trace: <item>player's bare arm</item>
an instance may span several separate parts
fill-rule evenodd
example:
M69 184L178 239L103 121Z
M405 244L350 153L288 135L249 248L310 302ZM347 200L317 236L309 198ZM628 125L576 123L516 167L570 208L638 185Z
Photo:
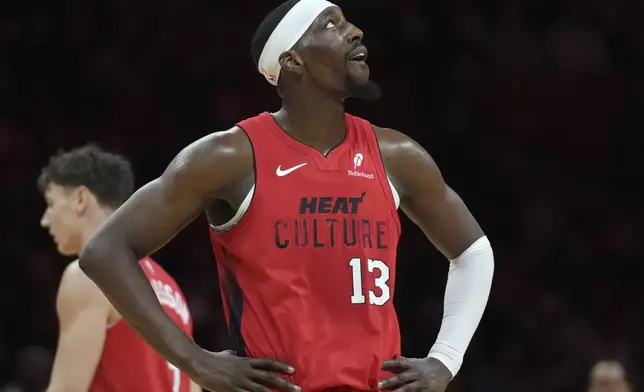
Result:
M59 289L57 300L57 310L60 328L58 345L49 386L46 392L85 392L89 389L102 354L109 317L113 309L110 303L100 290L80 269L77 262L73 262L65 270Z
M473 243L484 235L483 231L459 195L446 184L438 167L428 152L411 138L399 132L389 129L377 128L378 139L380 144L385 167L401 199L401 206L406 215L417 225L422 229L425 234L438 249L450 260L460 255Z
M141 188L104 223L90 241L80 260L80 266L105 294L117 310L161 355L181 369L205 389L221 391L243 390L268 392L267 386L290 392L299 389L272 372L291 374L294 370L291 366L267 359L244 359L225 353L211 353L200 348L173 322L160 305L149 283L138 264L138 260L154 252L164 245L208 207L217 198L226 198L227 193L237 180L251 172L253 164L252 149L242 130L234 128L228 131L211 134L195 142L181 151L169 165L161 176Z
M478 325L486 305L491 285L494 265L491 247L481 228L459 195L446 184L434 160L420 145L404 134L390 129L376 128L386 170L400 197L402 209L423 231L428 238L451 262L450 271L445 296L445 315L437 341L427 358L421 360L405 359L385 363L384 368L398 373L398 375L381 381L382 388L409 391L425 388L431 391L443 391L460 368L465 351Z
M190 392L202 392L202 388L196 383L193 381L191 381L190 388Z

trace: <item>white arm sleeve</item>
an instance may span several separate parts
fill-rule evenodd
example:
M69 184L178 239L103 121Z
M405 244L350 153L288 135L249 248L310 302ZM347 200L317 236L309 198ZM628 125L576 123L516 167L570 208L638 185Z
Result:
M436 342L427 356L435 358L441 362L449 369L453 376L457 374L462 364L464 355L478 326L486 306L490 292L494 269L494 263L493 252L489 241L485 235L473 243L463 254L451 261L445 293L444 302L444 314L440 330Z

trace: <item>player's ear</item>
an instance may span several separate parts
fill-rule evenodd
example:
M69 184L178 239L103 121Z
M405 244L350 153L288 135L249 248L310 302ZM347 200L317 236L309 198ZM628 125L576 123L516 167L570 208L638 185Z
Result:
M75 208L77 214L82 215L86 210L93 197L92 193L90 191L87 187L83 186L79 186L75 191Z
M281 54L278 61L282 69L286 69L291 72L298 74L302 74L304 70L304 63L300 55L295 51L291 50Z

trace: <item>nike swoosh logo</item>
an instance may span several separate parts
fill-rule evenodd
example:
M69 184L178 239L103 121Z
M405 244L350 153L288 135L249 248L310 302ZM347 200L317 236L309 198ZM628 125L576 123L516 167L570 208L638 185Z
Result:
M278 166L276 171L276 175L280 177L287 175L292 172L306 165L308 163L306 162L301 164L300 164L282 171L281 166L281 165Z

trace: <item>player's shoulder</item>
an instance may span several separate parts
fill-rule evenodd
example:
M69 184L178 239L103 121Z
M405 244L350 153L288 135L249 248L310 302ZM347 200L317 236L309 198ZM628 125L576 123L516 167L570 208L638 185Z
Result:
M422 172L426 181L442 181L440 171L431 155L418 143L411 137L395 129L373 126L378 141L382 159L385 169L400 195L402 196L408 193L413 193L419 180L418 173Z
M226 130L217 131L202 137L184 148L177 154L164 173L163 178L178 187L199 188L205 188L204 193L219 189L224 188L246 174L253 169L253 154L251 145L244 131L238 125Z
M412 148L415 143L413 139L407 135L401 132L391 128L383 127L373 124L372 122L361 117L346 113L346 117L351 120L368 124L372 130L378 143L383 160L404 153L404 150Z
M79 289L86 289L91 287L93 283L81 269L79 265L78 259L66 265L63 273L61 283L61 288Z
M252 148L249 140L243 129L237 126L228 129L213 132L197 140L186 147L178 155L183 161L192 160L205 161L226 159L235 160L245 157L248 153L252 153Z
M372 125L378 142L383 160L385 163L393 161L397 161L411 157L417 154L427 154L419 144L409 136L395 129L376 126L377 125Z
M57 306L61 311L61 308L69 309L82 308L89 306L99 306L109 308L109 302L95 283L83 272L79 266L77 259L65 268L58 290Z

